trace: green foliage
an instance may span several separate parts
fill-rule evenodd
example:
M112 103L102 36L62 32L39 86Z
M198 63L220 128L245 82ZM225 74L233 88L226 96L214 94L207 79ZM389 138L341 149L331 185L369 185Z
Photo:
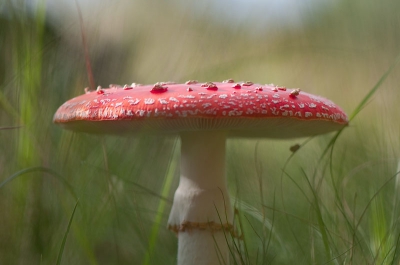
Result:
M288 149L299 140L228 140L227 167L230 191L234 196L236 234L225 236L236 238L231 249L233 264L398 264L400 260L399 189L400 133L398 103L400 99L398 58L400 39L396 1L386 0L378 5L372 1L339 1L329 9L315 11L294 29L269 29L257 32L247 26L232 28L205 13L194 16L183 7L183 2L135 1L113 15L114 5L107 6L111 11L99 19L83 8L83 23L87 23L87 42L97 85L122 82L148 83L157 81L194 79L205 80L242 79L297 87L330 98L352 114L350 126L337 133L305 140L298 151L291 153ZM52 115L65 100L82 93L88 83L78 20L52 21L44 0L33 6L24 0L10 1L0 4L0 95L0 264L175 264L176 238L166 227L172 196L178 181L178 156L176 139L143 135L132 138L106 137L78 134L63 130L52 124Z
M57 262L56 264L59 265L61 264L63 252L65 247L65 245L67 238L73 219L76 209L78 205L79 201L76 202L78 203L76 203L70 218L67 229L63 238L59 253L58 255Z

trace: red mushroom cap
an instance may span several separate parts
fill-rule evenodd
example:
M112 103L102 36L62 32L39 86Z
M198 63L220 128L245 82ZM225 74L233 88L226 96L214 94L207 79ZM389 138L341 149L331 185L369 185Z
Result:
M210 82L204 83L190 82L190 84L177 84L169 82L152 85L136 86L131 89L116 87L101 89L103 93L93 91L74 98L63 104L54 115L54 122L70 130L92 133L99 133L122 134L143 132L174 133L185 131L214 130L223 130L228 131L230 136L249 137L267 137L282 138L310 136L334 131L342 128L348 124L347 115L334 103L324 98L303 92L298 89L282 89L273 85L262 85L245 82L240 89L235 89L230 82L222 83Z

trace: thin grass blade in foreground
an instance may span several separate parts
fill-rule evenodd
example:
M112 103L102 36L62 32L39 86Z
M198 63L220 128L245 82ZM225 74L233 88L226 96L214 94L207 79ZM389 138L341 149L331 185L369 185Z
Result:
M400 54L399 54L394 62L389 68L382 76L372 89L369 92L362 100L352 113L349 118L350 121L354 119L363 108L364 108L368 101L375 93L382 84L386 79L389 75L400 62Z
M155 218L154 223L152 227L146 254L143 263L145 265L151 264L151 258L153 254L156 247L157 241L157 237L159 233L159 230L166 205L166 201L160 198L160 202L157 210L157 214ZM169 166L166 173L165 179L161 193L161 197L166 198L170 192L173 181L174 176L177 168L179 159L178 157L179 153L179 149L177 147L177 138L174 145L172 149L172 157L170 161Z
M368 93L361 101L357 106L352 113L349 118L349 122L351 122L359 113L365 106L371 98L380 87L390 74L400 62L400 54L399 54L394 62L389 68L381 77L371 90ZM337 139L344 129L348 127L344 127L336 133L327 146L321 156L320 161L325 156L331 146L332 146L331 153L332 156L333 150L333 146Z
M70 218L67 229L64 235L63 239L58 256L56 265L60 265L61 263L62 257L65 246L65 245L69 232L72 222L76 209L79 203L79 199L76 203Z
M375 93L381 86L390 74L400 62L400 53L396 59L393 63L381 77L378 81L361 101L357 106L349 117L349 121L352 121L360 112L366 105ZM334 181L333 166L333 155L334 145L336 141L346 127L337 132L331 139L321 155L319 160L318 165L320 165L329 150L330 152L330 174L336 198L337 200L339 197L339 195L336 182ZM283 175L285 174L285 170L291 160L298 150L298 147L289 157L285 163L282 171L281 180L283 179ZM325 234L324 246L329 258L329 262L334 261L330 256L334 253L330 253L328 244L329 242ZM308 143L312 138L308 138L304 143L300 145L300 148ZM322 225L322 231L326 231L324 225ZM285 210L285 203L282 197L283 206ZM321 222L322 215L319 215L319 222ZM341 207L340 203L338 206ZM282 189L282 182L281 187Z
M396 58L396 59L393 63L381 77L378 81L361 101L354 110L350 116L349 119L350 122L355 118L366 105L368 102L380 87L395 68L400 62L400 53ZM340 210L343 214L343 216L347 221L349 225L351 223L347 218L344 213L343 205L341 203L340 197L336 182L334 177L333 168L333 156L334 146L338 138L342 132L346 128L343 128L335 134L329 143L321 156L321 160L326 154L330 148L330 157L329 157L331 181L334 189L336 199L339 204L337 206L341 208ZM364 211L359 221L353 229L354 233L356 233L358 227L365 212ZM375 198L376 194L370 199L372 200ZM365 210L370 206L368 206Z
M24 126L3 126L5 127L0 127L0 130L9 130L18 129Z
M90 59L88 46L87 42L85 26L84 25L82 13L79 5L77 1L78 0L75 0L76 7L78 12L80 26L81 32L82 44L84 49L84 53L88 78L90 86L90 89L93 90L95 89L95 82L91 65Z
M15 173L0 183L0 188L1 188L11 181L18 177L23 175L26 174L34 172L42 172L47 173L59 180L62 184L64 184L74 198L77 199L77 196L71 185L60 175L56 172L48 168L42 167L30 167L32 168L27 168L19 171Z
M354 110L350 116L349 119L350 122L355 118L366 105L372 97L381 86L390 74L400 62L400 53L396 58L396 59L393 63L381 77L378 81L361 101ZM333 169L333 156L334 146L338 138L345 128L343 128L335 134L325 149L321 156L320 161L322 161L322 159L327 153L330 148L329 166L330 164L330 173L331 179L335 194L335 196L339 204L338 206L343 214L343 217L346 218L347 222L350 224L349 220L347 220L347 216L345 216L344 211L339 198L339 192L335 181ZM353 228L355 233L359 225L364 214L370 203L375 197L378 193L380 188L377 193L371 198L371 200L361 216L360 219L354 228Z

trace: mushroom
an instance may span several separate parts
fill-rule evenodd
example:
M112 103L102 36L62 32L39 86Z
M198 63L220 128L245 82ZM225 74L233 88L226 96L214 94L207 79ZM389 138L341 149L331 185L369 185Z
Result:
M183 84L168 82L152 85L116 86L106 89L100 87L95 91L89 92L68 101L61 106L54 115L54 122L66 129L88 133L105 134L132 134L146 132L157 134L175 134L181 137L181 173L179 185L175 193L173 204L167 227L178 234L178 264L193 264L191 265L229 263L229 242L227 233L233 232L233 214L227 187L225 172L225 145L227 137L266 138L287 138L311 136L338 130L349 124L345 113L334 103L324 98L303 92L298 89L289 89L272 85L262 85L249 82L236 83L230 79L220 83L199 83L193 79Z

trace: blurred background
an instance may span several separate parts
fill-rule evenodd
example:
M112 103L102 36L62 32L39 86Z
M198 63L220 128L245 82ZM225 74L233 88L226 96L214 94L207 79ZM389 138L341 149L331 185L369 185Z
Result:
M129 138L95 136L64 131L52 123L52 115L63 102L82 93L90 85L81 34L85 35L96 85L136 83L150 84L161 81L185 82L190 79L202 81L219 81L230 78L264 84L269 83L296 88L331 99L351 115L373 87L378 88L346 129L342 131L331 149L327 149L335 134L314 137L293 154L288 149L307 140L229 139L227 146L227 169L232 201L237 211L236 219L238 233L244 238L236 241L234 264L400 264L399 196L400 184L397 174L400 170L400 67L394 64L400 51L400 2L395 0L309 0L301 1L223 0L219 1L103 0L2 0L0 4L0 264L172 264L176 262L177 238L166 227L174 191L179 180L179 139L168 137L137 136Z

